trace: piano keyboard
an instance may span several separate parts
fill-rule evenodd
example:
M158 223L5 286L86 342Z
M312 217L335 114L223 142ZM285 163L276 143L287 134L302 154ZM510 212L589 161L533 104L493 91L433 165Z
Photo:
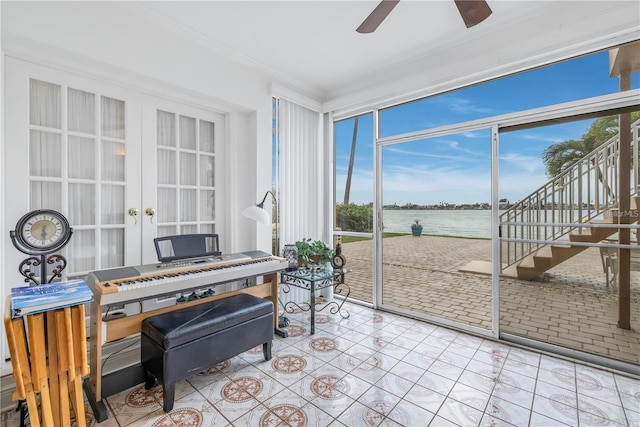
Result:
M214 285L277 272L286 268L287 264L285 259L266 254L265 258L252 258L248 256L231 256L226 258L213 260L196 260L176 266L175 264L156 264L100 271L90 273L87 282L96 295L100 305L107 305L138 301L170 294L175 294Z

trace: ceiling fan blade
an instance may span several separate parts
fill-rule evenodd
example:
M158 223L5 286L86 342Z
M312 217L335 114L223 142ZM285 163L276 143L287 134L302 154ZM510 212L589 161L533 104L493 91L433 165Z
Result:
M370 33L374 32L377 28L388 15L397 4L400 0L382 0L378 5L356 30L359 33Z
M482 0L455 0L456 5L462 17L467 28L474 26L485 20L487 17L491 15L492 11L486 1Z

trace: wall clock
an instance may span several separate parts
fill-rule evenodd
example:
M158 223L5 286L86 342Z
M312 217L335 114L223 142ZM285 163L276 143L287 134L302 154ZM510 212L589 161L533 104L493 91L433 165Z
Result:
M10 237L15 247L20 251L31 256L23 261L19 267L19 271L25 278L25 282L32 282L32 284L43 284L48 283L57 277L62 277L61 272L67 265L66 259L61 255L50 255L68 245L73 231L64 215L54 210L48 209L40 209L29 212L19 219L14 230L10 231ZM47 281L47 265L55 264L52 277ZM39 283L35 280L34 266L40 270L41 279Z

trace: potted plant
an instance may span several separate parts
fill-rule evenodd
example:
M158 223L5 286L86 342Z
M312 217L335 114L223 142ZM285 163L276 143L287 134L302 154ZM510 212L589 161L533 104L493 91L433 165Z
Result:
M333 254L333 249L324 242L320 240L313 240L310 238L304 238L295 242L298 253L299 265L304 266L310 264L314 264L323 265L331 261Z
M411 226L412 235L415 236L420 236L422 233L423 227L421 224L419 219L416 219L412 225Z

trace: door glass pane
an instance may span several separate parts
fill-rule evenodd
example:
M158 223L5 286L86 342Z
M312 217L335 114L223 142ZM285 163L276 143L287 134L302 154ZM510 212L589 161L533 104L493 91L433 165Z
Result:
M491 238L491 135L489 130L483 129L471 132L391 145L382 148L382 220L384 227L382 243L382 302L385 306L401 308L416 314L439 318L490 331L492 325Z
M124 224L125 220L125 186L107 185L101 185L101 192L102 201L101 208L101 224Z
M177 198L176 194L176 190L172 188L158 188L158 202L157 217L159 223L170 222L175 222L177 218L176 215Z
M70 273L85 272L95 270L96 268L95 259L96 251L95 230L74 230L72 238L69 244L70 255L69 257L68 268Z
M173 151L158 149L157 152L157 180L158 184L176 184L176 153Z
M91 184L69 183L69 223L76 225L95 225L96 202L95 197L96 190L95 185Z
M200 227L200 232L203 233L215 233L215 225L213 224L201 224Z
M214 153L214 123L202 120L200 120L200 151L207 153Z
M336 219L336 230L360 232L372 232L373 218L373 210L371 204L373 200L373 135L372 114L368 114L335 123L335 162L336 202L337 206ZM352 213L352 209L358 211Z
M30 205L31 209L53 209L62 212L62 185L58 182L54 182L32 181L30 184L31 191Z
M125 265L124 262L124 229L103 229L101 232L101 250L100 255L102 268L107 268Z
M102 109L101 113L102 123L102 135L106 137L111 137L121 139L125 139L125 102L103 96L101 105Z
M183 149L195 150L197 145L196 134L196 119L189 117L184 116L180 116L180 147Z
M70 88L68 90L68 130L86 133L94 135L96 133L95 128L95 94Z
M125 178L125 147L122 143L106 141L102 141L102 179L106 181L112 181L123 182Z
M61 129L61 87L58 85L37 80L30 79L30 96L29 109L30 119L29 123L32 125Z
M501 213L502 259L503 270L500 280L500 326L501 332L554 345L636 364L640 363L640 281L640 249L627 250L625 262L621 250L604 246L619 243L638 246L637 236L633 230L615 228L617 223L627 223L637 228L640 188L636 184L640 172L637 161L640 136L640 111L631 113L631 127L623 132L632 137L626 143L628 151L624 152L620 143L618 115L608 116L509 132L500 134L500 198L504 208ZM630 210L620 209L624 200ZM620 301L625 292L630 297Z
M199 184L202 186L213 187L215 184L214 178L215 158L212 156L201 154L200 157L200 180Z
M158 227L157 228L157 236L160 237L175 235L177 234L176 226L160 226Z
M175 122L175 114L158 110L157 113L157 144L161 146L176 147L175 134L176 127Z
M207 190L203 190L199 193L201 198L200 203L201 208L200 211L200 220L204 221L211 220L215 219L215 196L214 191Z
M30 174L34 176L58 177L62 177L62 150L61 135L42 131L30 130Z
M197 158L196 154L192 153L184 153L184 152L180 154L180 184L185 185L197 185Z
M198 229L197 225L193 224L191 225L184 225L180 227L181 231L181 234L195 234L199 231L196 230Z
M197 221L197 190L190 190L184 189L180 191L181 196L180 211L181 211L180 220L183 221Z
M69 178L88 179L96 179L95 175L96 171L95 166L95 149L96 144L95 139L79 137L70 135L68 138L68 174Z

